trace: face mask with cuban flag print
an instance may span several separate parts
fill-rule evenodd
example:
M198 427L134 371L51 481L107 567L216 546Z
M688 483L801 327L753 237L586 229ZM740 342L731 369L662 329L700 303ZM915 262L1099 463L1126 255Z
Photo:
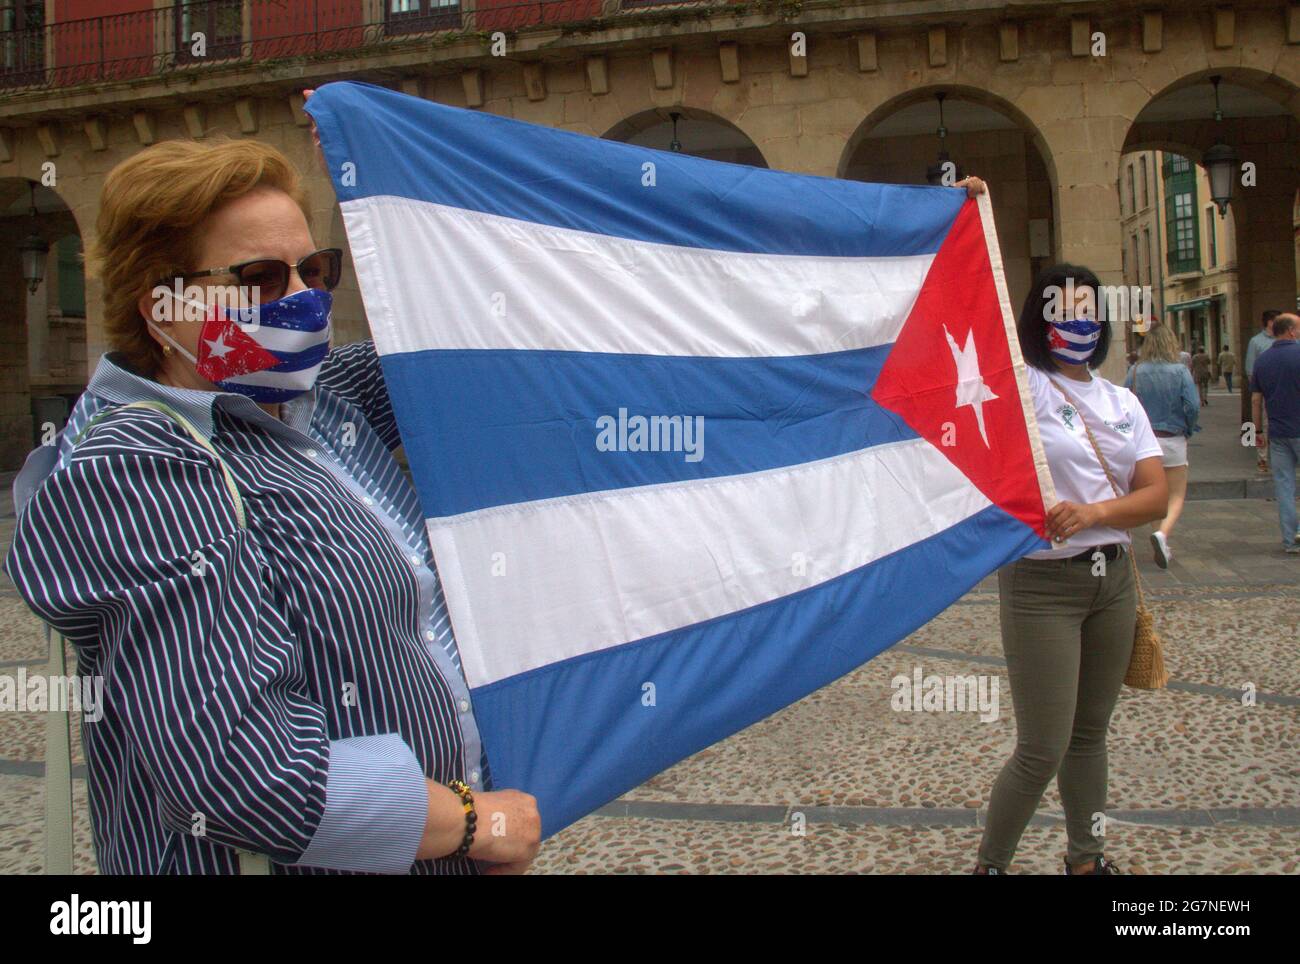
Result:
M284 403L312 389L330 343L332 295L328 292L311 288L257 306L257 325L241 326L239 309L210 307L200 333L197 358L176 342L170 335L151 323L155 331L195 366L196 373L224 391L245 395L262 404Z
M1101 322L1084 318L1050 323L1048 338L1050 354L1058 361L1070 365L1083 365L1087 363L1095 351L1101 329Z

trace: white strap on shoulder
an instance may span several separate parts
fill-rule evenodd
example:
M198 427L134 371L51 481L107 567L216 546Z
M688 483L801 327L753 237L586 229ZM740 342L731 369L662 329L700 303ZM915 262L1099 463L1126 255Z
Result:
M154 400L139 400L123 405L103 410L88 422L78 435L76 441L80 441L98 422L110 415L126 409L149 409L168 416L187 432L195 442L204 448L217 462L221 470L225 484L235 509L238 525L241 529L247 527L243 501L228 465L216 450L208 438L182 414L171 406L163 402Z

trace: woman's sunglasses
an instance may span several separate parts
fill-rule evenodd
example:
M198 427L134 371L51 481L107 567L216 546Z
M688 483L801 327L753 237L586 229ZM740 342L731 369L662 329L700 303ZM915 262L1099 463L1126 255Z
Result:
M256 288L259 302L274 301L284 296L288 286L291 267L288 263L275 259L256 259L228 266L184 273L182 279L226 275L233 275L241 287ZM299 260L293 268L305 286L331 292L339 283L342 267L342 249L331 248L316 251Z

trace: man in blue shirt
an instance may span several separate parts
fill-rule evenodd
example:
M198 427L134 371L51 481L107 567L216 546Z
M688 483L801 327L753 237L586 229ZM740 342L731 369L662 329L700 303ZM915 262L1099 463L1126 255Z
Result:
M1282 311L1275 309L1268 309L1263 312L1261 318L1261 330L1254 335L1247 344L1244 362L1245 378L1248 386L1253 375L1254 366L1260 354L1265 351L1272 345L1273 337L1271 332L1272 322ZM1266 473L1268 469L1266 449L1258 448L1257 468L1262 473ZM1266 425L1256 419L1257 434L1266 432Z
M1287 553L1300 555L1300 546L1297 542L1296 471L1300 458L1300 345L1296 341L1300 328L1300 318L1293 314L1279 314L1272 323L1273 342L1254 362L1250 384L1254 422L1259 427L1265 408L1268 419L1268 448L1279 511L1283 546ZM1265 436L1257 432L1257 446L1263 448Z
M1268 349L1273 344L1272 323L1282 312L1276 309L1271 309L1263 312L1261 320L1261 330L1254 335L1247 344L1245 360L1245 368L1247 379L1252 377L1255 364L1260 354Z

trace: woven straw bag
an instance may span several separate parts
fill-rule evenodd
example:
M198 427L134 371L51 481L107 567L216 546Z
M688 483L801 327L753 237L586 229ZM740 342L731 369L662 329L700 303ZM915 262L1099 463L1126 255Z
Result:
M1153 617L1146 604L1141 580L1133 553L1128 551L1136 589L1137 599L1134 644L1129 666L1124 679L1124 684L1137 689L1156 690L1165 688L1169 679L1169 674L1165 666L1163 641L1155 629ZM1076 401L1053 379L1052 383L1075 410L1116 497L1122 496L1111 470Z

